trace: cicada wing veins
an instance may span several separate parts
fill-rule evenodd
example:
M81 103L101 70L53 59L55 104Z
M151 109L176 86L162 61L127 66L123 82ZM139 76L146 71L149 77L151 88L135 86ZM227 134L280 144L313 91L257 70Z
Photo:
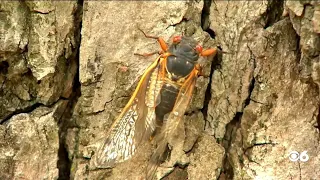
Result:
M197 70L193 70L185 82L181 87L178 95L173 109L167 118L163 125L161 129L161 133L159 135L156 139L157 143L157 147L152 155L147 168L147 180L152 180L158 167L160 163L164 158L165 153L168 148L168 144L173 145L174 140L175 142L176 132L178 134L179 124L184 122L182 120L184 117L184 115L191 100L196 81L197 77Z
M153 121L154 117L153 118L153 113L155 105L152 107L148 107L146 103L146 92L148 88L150 79L153 73L156 75L160 66L159 65L161 59L158 57L155 62L150 65L142 76L139 82L137 87L134 92L129 101L119 116L115 121L108 132L106 139L103 144L99 147L97 151L93 157L93 162L95 167L100 168L109 168L113 167L117 163L122 162L126 160L131 158L134 154L136 150L138 145L142 142L147 133L146 132L152 133L152 129L155 129Z

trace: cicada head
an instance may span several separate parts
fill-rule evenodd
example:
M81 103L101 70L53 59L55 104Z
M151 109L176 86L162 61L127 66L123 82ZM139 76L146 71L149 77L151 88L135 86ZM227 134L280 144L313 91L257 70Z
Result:
M201 47L193 38L184 36L176 36L173 38L173 42L172 44L169 48L169 52L173 55L177 57L181 57L190 62L193 63L197 61L201 52L202 51L198 51L197 47Z
M176 81L182 78L186 78L193 70L198 63L199 56L202 56L202 46L198 44L198 42L193 39L194 38L183 36L176 36L173 38L173 42L169 48L168 51L170 55L167 58L166 68L168 73L169 73L172 80Z

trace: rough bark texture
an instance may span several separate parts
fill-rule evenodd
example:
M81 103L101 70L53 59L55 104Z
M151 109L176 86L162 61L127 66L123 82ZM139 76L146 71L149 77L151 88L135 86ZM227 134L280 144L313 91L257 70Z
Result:
M96 169L90 161L98 145L102 143L112 123L128 101L140 77L146 68L156 57L142 58L133 54L153 52L160 49L156 41L145 38L138 28L142 29L148 34L162 37L168 42L173 35L184 34L193 37L203 44L205 48L218 46L222 51L213 59L200 59L205 64L204 77L198 78L192 102L186 113L184 123L179 132L179 142L174 145L169 157L157 170L157 178L172 179L320 179L320 99L319 95L320 79L320 3L315 1L302 2L268 0L270 1L198 1L160 1L156 2L140 1L126 2L122 1L18 2L1 2L0 7L0 179L140 179L144 177L147 163L153 150L150 144L143 145L132 159L118 165L112 169ZM307 152L310 159L306 162L289 160L290 151Z
M76 57L79 45L79 38L78 7L77 2L1 2L0 7L0 125L1 132L0 161L0 179L59 179L59 171L64 167L59 164L64 153L63 149L64 127L63 119L68 113L70 97L74 97L73 88L78 66Z

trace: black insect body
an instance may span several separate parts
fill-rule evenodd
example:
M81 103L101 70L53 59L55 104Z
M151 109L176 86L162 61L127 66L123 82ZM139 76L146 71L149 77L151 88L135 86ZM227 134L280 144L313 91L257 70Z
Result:
M165 66L168 76L165 80L164 85L160 91L161 100L160 104L156 106L155 110L157 119L163 120L165 115L171 112L174 106L178 94L181 86L181 82L183 82L194 69L196 64L199 57L198 52L193 48L197 46L196 40L195 42L192 38L185 37L181 37L181 41L179 43L175 43L170 46L168 50L170 54L167 58Z

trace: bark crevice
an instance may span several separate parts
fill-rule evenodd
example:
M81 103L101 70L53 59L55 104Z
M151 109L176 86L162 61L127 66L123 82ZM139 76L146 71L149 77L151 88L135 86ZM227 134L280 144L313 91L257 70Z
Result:
M320 105L319 105L317 119L317 124L316 128L318 128L320 132Z
M243 111L246 107L247 106L248 106L251 100L251 96L254 89L255 84L256 80L254 74L254 72L256 68L256 60L255 56L249 46L246 47L249 49L250 54L250 58L249 63L253 63L252 66L253 64L252 71L253 75L249 85L248 91L248 95L244 102L244 106L242 110Z
M208 113L208 109L212 95L211 91L212 81L212 77L215 70L219 68L222 57L222 54L218 52L223 50L220 47L219 50L215 57L214 58L212 63L211 66L209 77L209 82L207 88L205 92L204 105L201 111L203 113L205 121L207 121L209 115Z
M212 39L216 39L215 38L216 35L214 30L212 29L210 29L210 9L212 1L208 0L204 0L204 3L201 15L201 25L202 29L208 33Z
M231 159L229 151L230 151L231 144L236 136L236 133L239 128L240 128L241 120L243 113L241 112L237 112L232 120L226 126L226 132L222 142L222 144L225 149L226 155L224 159L223 166L223 170L220 172L228 179L233 179L234 175L234 173L232 163L232 159Z
M1 125L8 121L9 120L14 116L22 113L26 113L28 114L32 112L36 109L41 106L44 106L44 104L40 103L36 103L32 105L25 108L21 109L15 111L3 118L4 119L0 122L0 126ZM47 107L49 107L48 105Z
M267 10L266 12L263 16L265 20L265 24L264 29L265 29L271 26L282 19L283 18L282 16L284 9L284 1L282 0L268 0Z
M82 25L83 9L83 0L77 0L77 7L74 13L74 37L76 41L76 45L73 50L75 55L71 56L70 61L74 61L76 64L76 73L74 77L73 82L72 92L69 98L68 104L61 117L58 121L59 131L59 140L58 159L57 166L59 170L59 175L58 180L67 180L71 179L71 168L72 162L74 157L69 153L70 148L74 147L68 147L66 140L68 133L68 129L75 127L75 126L72 120L74 109L76 105L81 94L81 85L79 77L79 66L80 56L81 34Z

